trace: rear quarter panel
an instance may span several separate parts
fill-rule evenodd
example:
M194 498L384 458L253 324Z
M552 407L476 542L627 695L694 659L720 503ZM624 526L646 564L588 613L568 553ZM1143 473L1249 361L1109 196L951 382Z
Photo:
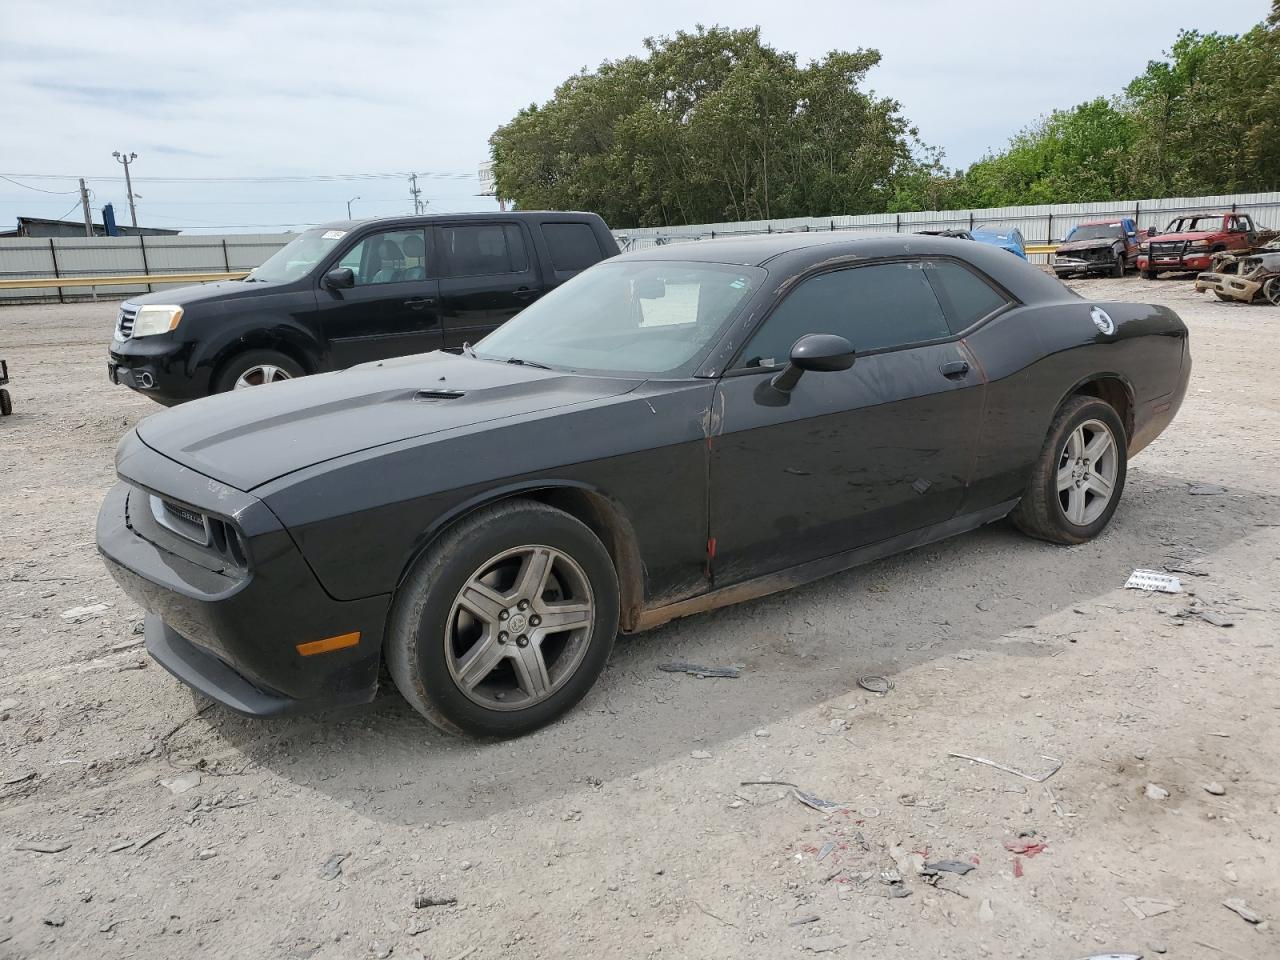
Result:
M967 346L977 357L988 380L987 403L970 492L963 509L971 510L1020 496L1032 464L1039 455L1053 418L1062 403L1085 384L1100 378L1113 378L1123 383L1131 405L1130 449L1146 444L1152 418L1174 413L1187 383L1183 360L1188 331L1174 312L1160 305L1066 300L1057 303L1020 308L1002 315L965 338ZM1094 306L1102 309L1113 320L1114 332L1103 332L1090 317Z

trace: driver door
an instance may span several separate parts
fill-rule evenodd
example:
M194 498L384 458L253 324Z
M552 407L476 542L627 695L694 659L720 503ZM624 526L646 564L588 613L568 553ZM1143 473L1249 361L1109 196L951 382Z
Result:
M931 264L917 260L846 267L809 277L795 287L747 342L735 367L721 379L714 402L710 470L711 534L714 540L714 585L718 588L945 521L957 512L970 474L981 421L985 385L976 362L953 332L927 275ZM842 335L854 346L858 358L849 370L805 373L790 393L782 394L770 385L799 337L819 333Z

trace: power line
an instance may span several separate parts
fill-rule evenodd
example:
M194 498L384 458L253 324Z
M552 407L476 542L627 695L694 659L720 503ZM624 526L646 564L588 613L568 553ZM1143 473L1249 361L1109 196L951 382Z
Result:
M135 182L162 183L270 183L355 181L401 179L408 177L411 173L359 173L352 174L272 175L229 177L134 177ZM450 180L478 180L478 173L428 172L416 172L419 178ZM47 180L79 180L79 175L15 173L1 175L5 180L14 177ZM124 181L125 177L115 176L85 176L89 180Z
M38 192L60 195L68 195L79 192L78 190L72 191L54 191L28 185L19 182L5 175L0 175L0 179L5 180L19 187Z

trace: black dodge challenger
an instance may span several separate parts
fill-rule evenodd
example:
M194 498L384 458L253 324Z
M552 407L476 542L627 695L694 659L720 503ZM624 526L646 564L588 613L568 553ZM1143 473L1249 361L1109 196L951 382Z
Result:
M796 234L665 246L624 255L588 269L461 354L434 352L200 400L143 420L118 446L116 483L100 511L97 543L115 579L147 610L146 643L151 655L179 679L229 707L253 716L372 700L384 661L398 689L427 719L450 731L510 737L547 723L579 701L604 667L616 635L788 587L1007 517L1031 536L1063 544L1086 542L1106 527L1122 496L1128 460L1167 427L1183 401L1190 370L1186 327L1163 305L1086 302L1042 271L996 248L933 236Z

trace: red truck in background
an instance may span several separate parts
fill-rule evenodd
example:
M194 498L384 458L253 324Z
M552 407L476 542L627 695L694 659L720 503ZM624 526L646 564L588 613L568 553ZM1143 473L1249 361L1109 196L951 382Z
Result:
M1249 215L1227 211L1189 214L1173 219L1162 233L1148 235L1149 239L1140 246L1137 267L1146 279L1154 279L1163 271L1202 271L1210 268L1213 253L1228 250L1248 251L1257 241L1257 230Z

